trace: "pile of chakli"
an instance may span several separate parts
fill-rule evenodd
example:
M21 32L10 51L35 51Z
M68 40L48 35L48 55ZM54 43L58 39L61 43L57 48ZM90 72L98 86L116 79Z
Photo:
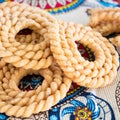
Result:
M113 45L105 38L98 32L95 31L89 27L78 24L72 23L68 23L61 21L57 20L52 16L46 12L40 9L35 7L31 7L25 4L19 4L15 2L10 3L6 2L0 5L0 58L1 56L0 67L0 112L5 113L10 116L21 117L28 117L39 112L49 110L52 106L56 104L65 97L71 85L72 81L78 84L78 85L93 88L103 87L109 84L114 80L116 76L119 63L118 59L118 55ZM89 47L94 53L95 57L95 61L89 61L84 59L81 55L78 49L76 42L84 45ZM23 30L25 32L27 29L31 34L21 34ZM28 78L32 76L32 79Z
M116 46L119 46L120 48L120 34L119 36L120 30L120 20L119 22L120 16L120 8L106 8L104 9L98 8L91 10L91 15L89 23L89 27L90 26L95 30L99 32L104 36L108 36L112 34L116 34L115 37L111 38L110 37L110 41Z

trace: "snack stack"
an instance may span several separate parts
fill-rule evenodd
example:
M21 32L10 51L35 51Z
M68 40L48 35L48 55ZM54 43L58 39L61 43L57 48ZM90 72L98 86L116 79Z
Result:
M57 20L54 19L54 18L44 11L39 9L40 8L33 8L27 5L24 5L16 3L7 3L7 2L0 5L1 19L0 18L1 28L1 43L0 56L3 57L4 61L8 63L12 63L15 67L22 67L26 69L30 69L31 68L35 70L37 70L41 68L46 68L50 66L53 62L53 57L50 51L50 47L49 43L50 37L52 34L54 36L53 39L57 39L57 31L58 27ZM19 41L16 41L15 37L17 37L16 34L21 30L26 28L29 28L36 32L36 34L40 35L42 37L38 38L38 40L39 42L35 44L33 43L29 43L29 42L25 40L25 44L23 44ZM43 39L41 42L41 38Z
M0 5L0 56L1 60L0 61L0 112L5 113L10 116L23 117L28 117L39 112L49 110L52 106L56 104L65 97L71 85L72 81L77 83L78 85L93 88L103 87L111 83L115 78L117 73L117 69L119 64L118 59L118 55L115 49L112 44L107 41L100 33L96 32L92 29L79 24L71 23L67 23L57 20L46 12L40 9L35 7L31 7L25 4L19 4L15 2L10 3L6 2ZM77 42L89 47L94 53L95 57L95 61L89 61L84 59L81 55L77 47L76 41ZM29 80L22 79L28 75L38 75L39 79L32 78L33 83L30 87ZM22 90L23 84L27 87L29 91ZM36 83L40 81L40 85L36 87ZM30 34L25 32L27 30ZM24 34L21 32L24 31Z

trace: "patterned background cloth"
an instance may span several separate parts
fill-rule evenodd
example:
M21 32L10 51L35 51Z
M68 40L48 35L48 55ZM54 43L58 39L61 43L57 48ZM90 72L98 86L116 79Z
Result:
M7 120L5 119L12 120L120 120L120 70L118 70L118 75L115 81L110 85L104 88L94 89L88 89L83 87L77 86L77 85L73 83L66 97L62 100L56 105L54 106L48 111L33 115L31 117L22 119L20 118L16 118L13 116L6 116L5 114L1 113L0 114L0 120ZM58 19L62 19L64 21L71 21L77 23L87 24L89 20L89 13L90 9L97 7L119 7L120 0L0 0L1 3L7 1L16 1L22 3L24 2L33 6L39 7L48 11L49 12ZM78 48L81 53L85 58L90 60L95 58L94 57L89 48L79 45ZM119 54L120 52L120 48L116 48L118 52ZM32 85L32 81L31 83L28 89L30 89ZM22 84L23 86L21 87L24 87L24 83ZM31 81L34 80L32 77ZM37 76L32 76L35 77Z

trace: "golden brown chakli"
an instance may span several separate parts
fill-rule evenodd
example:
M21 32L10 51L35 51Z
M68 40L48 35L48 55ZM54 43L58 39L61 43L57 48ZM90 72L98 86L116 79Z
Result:
M91 10L91 15L89 23L89 27L90 26L95 30L99 32L104 36L111 35L109 34L116 33L120 33L120 8L107 8L103 9L98 8ZM112 38L111 41L114 45L119 46L120 46L120 42L119 37L115 37L117 38Z
M115 49L113 45L109 43L109 41L100 34L101 33L96 32L89 27L86 27L82 25L71 23L60 22L62 21L59 22L60 30L59 32L61 40L57 39L55 40L57 41L51 40L50 45L51 43L51 50L53 53L53 55L57 62L60 66L63 71L64 71L65 75L69 77L80 86L85 86L90 88L94 88L103 87L111 83L115 78L117 73L117 69L119 65L119 63L118 58L119 58L118 54ZM91 61L85 60L80 54L77 48L75 41L77 41L88 47L94 52L95 56L95 61Z
M29 69L30 70L26 70L22 68L16 68L10 64L6 64L5 66L0 69L0 112L5 112L7 115L12 116L12 115L18 117L28 117L35 113L38 113L42 111L45 111L51 108L51 107L59 102L59 100L63 99L66 95L66 94L70 87L72 82L69 78L65 76L58 66L54 65L51 66L51 67L34 71ZM28 92L27 91L23 91L18 88L19 81L25 76L28 75L32 75L30 74L34 74L43 76L44 78L42 85L37 88L36 90L32 90Z
M58 25L56 19L55 19L50 15L46 12L38 8L27 6L29 5L24 4L20 4L13 2L14 3L9 3L5 2L7 3L0 4L0 15L1 35L1 42L0 57L3 57L4 61L8 63L12 63L14 66L18 67L22 67L26 69L33 68L31 69L37 70L41 68L45 68L49 67L52 63L53 61L53 57L51 53L49 44L50 38L50 36L53 36L52 40L53 39L57 39L57 33ZM15 37L20 30L25 29L25 28L29 28L36 32L38 34L43 37L43 41L38 39L39 42L37 44L29 43L22 43L21 45L20 41L17 41Z
M56 19L46 12L38 8L32 7L25 4L19 4L15 2L11 3L7 2L0 5L0 29L1 33L0 40L0 100L0 112L5 113L10 116L12 115L18 117L28 117L33 114L48 110L54 105L58 103L61 99L65 97L71 85L72 81L77 83L78 85L87 87L91 88L95 88L104 87L112 82L115 78L117 73L117 69L119 65L118 54L115 49L113 45L105 38L99 33L88 27L79 24L63 22ZM30 92L20 90L18 86L21 79L25 76L34 74L43 76L44 79L43 82L37 89L29 91ZM89 61L84 59L81 55L79 51L77 46L76 41L84 45L89 47L94 53L95 57L95 61ZM97 17L93 18L90 26L101 27L103 23L99 26L99 21L97 14L101 12L99 9L95 14ZM23 29L30 29L32 34L20 34ZM101 18L102 20L106 14L105 12ZM112 22L108 20L108 24ZM113 29L116 30L116 28Z

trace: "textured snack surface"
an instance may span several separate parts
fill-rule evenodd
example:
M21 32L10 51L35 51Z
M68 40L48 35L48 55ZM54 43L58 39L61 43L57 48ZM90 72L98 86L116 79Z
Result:
M3 57L4 61L8 63L12 63L14 66L18 67L22 67L26 69L30 69L31 68L35 70L37 70L41 68L46 68L50 66L53 62L53 58L52 54L50 50L50 46L49 44L50 38L53 39L58 39L58 34L57 32L59 28L58 27L57 20L54 18L48 13L38 8L27 6L29 5L23 4L19 4L15 2L9 3L10 2L6 2L2 4L0 4L0 13L1 17L0 21L1 31L1 42L0 57ZM25 29L28 28L32 30L38 34L37 42L35 45L33 42L29 42L29 40L23 42L16 39L17 35L22 29ZM32 40L34 38L34 34L33 36ZM52 38L50 37L51 35L52 37Z
M5 112L7 115L12 116L12 115L18 117L28 117L32 115L33 114L38 113L42 111L45 111L49 109L54 105L60 101L58 100L60 100L66 96L66 94L70 87L72 81L66 77L64 75L58 66L53 65L49 68L39 70L35 71L31 70L27 70L20 68L16 68L9 64L7 66L7 64L2 68L0 70L0 85L1 83L0 90L0 111L1 113ZM25 76L27 75L31 75L33 74L39 75L43 76L44 79L41 86L40 85L37 89L29 91L23 91L18 88L19 81Z
M120 8L110 8L100 9L96 8L98 9L94 9L91 11L91 15L89 25L90 26L95 30L99 32L104 36L107 36L114 33L119 33L120 31ZM119 36L116 37L110 40L114 45L119 46L120 46L120 43Z
M59 22L60 28L60 32L59 32L61 40L60 41L56 40L57 41L51 41L51 50L53 53L54 57L57 61L60 66L64 72L66 76L67 76L74 80L73 81L82 86L93 88L103 87L111 83L115 78L117 73L117 69L119 64L118 57L118 55L113 45L109 43L109 41L103 37L97 32L96 32L89 27L87 27L80 25L72 23ZM77 41L87 46L94 52L95 56L95 61L89 61L84 59L80 54L75 43L75 41Z
M104 87L111 83L115 78L117 73L117 69L119 65L118 54L115 49L113 45L105 38L99 33L95 31L89 27L78 24L64 22L57 20L47 13L39 8L31 7L25 4L19 4L15 2L11 3L7 3L0 4L0 29L1 33L0 48L0 107L0 113L5 113L9 116L22 117L28 117L34 114L44 111L48 110L66 96L67 92L71 85L72 81L78 84L78 85L90 88L95 88ZM101 34L107 35L114 31L118 32L120 28L113 27L114 22L116 25L120 24L116 21L119 17L119 10L117 7L114 12L113 12L107 8L103 14L101 9L92 12L96 15L91 20L90 26L98 31L100 29ZM22 79L28 75L38 75L43 77L43 80L40 86L33 90L26 91L22 91L19 86ZM93 61L85 60L80 53L77 46L76 42L85 46L91 49L95 56L95 60ZM31 32L31 34L21 34L21 30L25 29L29 29ZM118 44L118 38L110 39L114 44ZM106 18L107 12L111 12L108 16L109 22ZM105 20L104 23L100 21ZM116 12L115 15L112 13ZM103 26L106 24L106 27Z

